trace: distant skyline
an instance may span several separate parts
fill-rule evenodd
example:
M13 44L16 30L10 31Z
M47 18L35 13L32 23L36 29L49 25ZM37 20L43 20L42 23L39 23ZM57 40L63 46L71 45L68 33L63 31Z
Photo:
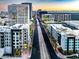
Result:
M39 10L37 9L48 10L56 10L60 11L67 10L73 10L77 11L75 10L79 11L79 0L0 0L0 10L7 10L8 5L11 4L19 4L24 2L28 2L32 3L33 7L33 10Z

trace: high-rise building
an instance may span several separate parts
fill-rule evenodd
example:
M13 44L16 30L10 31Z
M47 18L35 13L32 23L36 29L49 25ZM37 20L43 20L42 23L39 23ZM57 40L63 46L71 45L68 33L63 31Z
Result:
M32 4L30 3L23 3L21 4L13 4L8 6L9 17L11 20L13 24L18 23L18 24L22 24L29 23L30 19L31 21L32 13Z
M11 25L15 24L16 22L17 24L17 8L16 4L11 4L13 5L9 5L8 8L9 17Z

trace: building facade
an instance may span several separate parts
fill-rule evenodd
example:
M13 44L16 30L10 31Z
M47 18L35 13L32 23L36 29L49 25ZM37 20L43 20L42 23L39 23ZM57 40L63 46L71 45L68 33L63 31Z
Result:
M67 21L71 20L71 14L61 13L54 13L52 14L42 14L42 20L47 20L45 19L49 20L56 21L62 22L60 21Z
M29 23L30 19L31 21L32 13L32 4L30 3L24 3L20 4L13 4L8 6L9 18L10 19L11 19L12 24L17 24L15 23L22 24Z
M62 24L50 24L52 25L48 25L48 30L52 35L58 42L62 48L63 50L68 52L69 51L73 51L75 53L77 51L79 51L79 30L75 29L77 28L73 29L72 29L68 27L66 27Z
M0 43L1 47L0 48L4 48L4 54L11 54L11 44L12 46L11 41L11 31L9 27L7 26L0 26L0 41L1 45Z
M6 55L10 55L14 56L15 55L19 55L20 57L22 50L23 52L23 50L28 48L28 24L15 24L15 25L8 27L10 26L0 26L0 48L4 48L4 54ZM25 26L26 26L26 27L25 28ZM17 52L18 52L18 53L17 54Z

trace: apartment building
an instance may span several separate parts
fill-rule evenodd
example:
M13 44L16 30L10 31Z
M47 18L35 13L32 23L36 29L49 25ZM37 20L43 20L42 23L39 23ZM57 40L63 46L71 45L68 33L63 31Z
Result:
M20 54L23 50L24 49L25 49L29 46L25 46L23 45L28 45L28 25L26 24L16 24L14 25L13 25L11 30L11 34L12 38L11 36L12 40L12 50L13 56L17 51L18 50Z
M0 26L0 44L1 42L0 46L1 44L0 48L4 48L4 53L9 54L11 54L11 29L7 26Z
M79 51L79 30L75 28L73 29L69 27L65 26L62 24L49 24L48 26L48 30L51 34L58 42L64 51L71 51L76 52L74 51Z
M13 55L13 56L17 54L17 50L18 52L18 54L21 55L21 51L22 53L23 49L27 49L28 47L28 24L15 24L15 25L8 27L10 26L0 26L0 48L4 48L4 54Z

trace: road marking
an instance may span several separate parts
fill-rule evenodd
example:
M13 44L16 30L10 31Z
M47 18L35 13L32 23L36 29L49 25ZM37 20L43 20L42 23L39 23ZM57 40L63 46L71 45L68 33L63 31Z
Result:
M38 35L39 39L39 44L41 56L41 59L50 59L46 46L44 40L40 26L38 19L37 20L36 18L37 22L38 33L39 37Z

